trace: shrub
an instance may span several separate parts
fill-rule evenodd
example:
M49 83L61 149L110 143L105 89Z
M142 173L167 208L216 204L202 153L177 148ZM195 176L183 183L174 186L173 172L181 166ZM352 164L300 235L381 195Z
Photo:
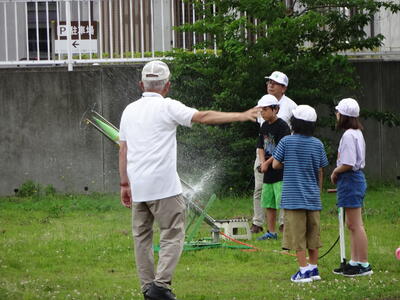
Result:
M28 180L22 184L21 185L18 189L16 193L17 196L20 197L30 197L34 196L39 195L41 187L39 184L35 184L32 180Z
M50 184L51 185L47 185L44 189L44 191L43 189L45 195L48 196L54 196L56 194L56 190L54 186Z

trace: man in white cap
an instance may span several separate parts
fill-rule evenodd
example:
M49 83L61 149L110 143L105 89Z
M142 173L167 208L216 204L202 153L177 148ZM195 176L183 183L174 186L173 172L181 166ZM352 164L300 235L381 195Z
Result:
M288 87L289 80L287 76L283 73L278 71L274 71L270 76L266 76L267 82L266 81L267 86L267 90L268 94L274 95L278 100L280 109L278 113L278 117L282 119L290 125L290 119L293 115L292 111L297 107L297 104L291 99L285 95L285 93Z
M142 71L142 79L140 85L144 93L140 99L129 104L123 112L120 125L120 145L119 164L121 195L121 201L123 205L132 209L133 214L132 225L136 263L144 298L148 300L164 300L177 299L171 290L172 276L182 251L185 235L184 231L185 207L180 181L177 171L177 153L176 130L178 125L190 127L192 123L215 124L221 124L231 122L256 121L259 109L255 108L239 113L234 112L200 111L186 106L180 102L169 98L165 98L169 91L170 85L170 72L168 66L162 61L153 61L146 64ZM153 238L153 224L155 220L160 226L160 245L159 258L156 270L154 269Z
M283 73L279 71L274 71L270 76L266 76L267 92L276 97L279 102L279 111L277 116L285 121L290 127L290 119L293 114L292 112L298 105L291 99L285 95L289 81L288 77ZM251 231L253 233L259 233L263 231L262 225L264 224L264 213L261 204L261 197L263 182L263 174L258 171L258 166L260 166L260 159L257 152L256 161L255 159L254 168L255 185L253 197L253 206L254 214L252 222ZM281 232L283 228L283 218L282 213L280 213L279 222ZM265 121L261 118L258 118L257 122L261 125Z

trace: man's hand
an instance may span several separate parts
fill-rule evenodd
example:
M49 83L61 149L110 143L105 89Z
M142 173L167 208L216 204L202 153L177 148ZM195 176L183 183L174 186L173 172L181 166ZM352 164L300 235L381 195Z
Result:
M131 208L132 204L131 195L131 191L129 186L121 186L121 192L120 190L121 200L121 204L126 207L129 208Z
M259 117L260 111L261 113L261 108L253 107L255 108L253 108L241 113L241 120L239 121L246 122L244 121L249 121L256 122L258 117Z

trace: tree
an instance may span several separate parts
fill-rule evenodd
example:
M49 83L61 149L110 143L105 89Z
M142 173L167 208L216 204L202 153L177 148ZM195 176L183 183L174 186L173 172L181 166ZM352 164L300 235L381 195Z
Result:
M178 30L189 32L194 32L201 38L205 33L207 37L195 46L198 50L195 54L187 52L176 52L172 68L176 84L173 91L174 97L198 108L231 111L241 111L255 105L257 100L265 93L265 76L277 69L289 75L289 84L288 95L298 103L332 107L340 99L354 92L358 85L353 69L346 56L342 55L343 51L372 50L381 45L384 39L383 35L367 36L364 29L373 19L375 14L383 8L395 13L400 10L400 5L392 1L356 0L299 0L289 1L267 0L206 0L190 2L198 16L202 16L193 24L185 24ZM188 149L190 159L207 155L208 160L203 160L199 166L209 167L219 161L224 168L223 175L219 177L222 189L233 187L240 191L252 187L249 183L252 176L251 170L255 152L256 128L250 124L231 124L212 128L198 127L193 131L180 130L183 149ZM215 43L218 50L217 55L202 52L203 47L212 47ZM328 118L320 118L320 125L330 125L333 121Z

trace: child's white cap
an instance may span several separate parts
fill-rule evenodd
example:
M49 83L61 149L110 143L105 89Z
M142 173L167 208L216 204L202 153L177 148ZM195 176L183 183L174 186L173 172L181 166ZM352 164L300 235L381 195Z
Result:
M268 95L264 95L258 102L257 107L265 107L270 106L279 105L279 102L276 97L270 94L266 94Z
M317 118L317 114L315 110L315 109L308 105L299 105L291 112L293 112L293 116L297 119L299 119L310 122L316 122Z
M279 71L275 71L269 76L264 77L267 79L272 80L287 87L288 85L289 80L287 76L283 73Z
M170 75L170 71L168 67L168 65L163 62L158 60L154 60L154 61L149 62L143 67L142 72L142 81L159 81L167 79L169 79Z
M355 100L351 98L344 98L346 99L342 99L335 108L341 115L343 115L351 117L358 117L360 112L360 108L356 100Z

